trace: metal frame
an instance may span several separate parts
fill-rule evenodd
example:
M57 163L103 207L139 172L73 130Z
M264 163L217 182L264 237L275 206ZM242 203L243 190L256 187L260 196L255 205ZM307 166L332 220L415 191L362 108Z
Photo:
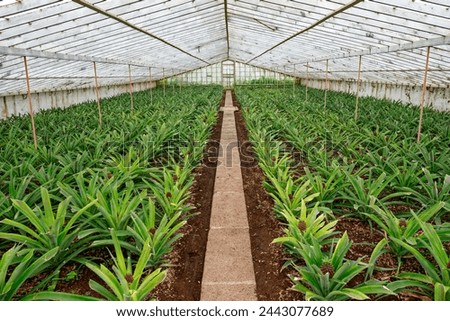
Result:
M127 83L127 65L133 65L133 82L146 81L151 66L153 80L174 76L227 60L250 64L256 67L274 71L282 70L285 74L301 78L306 76L305 65L309 70L308 77L324 78L324 61L329 61L329 80L357 80L357 58L364 55L364 63L360 73L360 82L382 82L412 85L423 85L423 64L428 46L432 52L429 63L427 85L438 87L450 87L450 4L436 0L254 0L55 0L0 1L0 96L15 93L26 93L21 57L28 57L31 91L34 92L85 87L93 84L90 63L96 62L102 85Z

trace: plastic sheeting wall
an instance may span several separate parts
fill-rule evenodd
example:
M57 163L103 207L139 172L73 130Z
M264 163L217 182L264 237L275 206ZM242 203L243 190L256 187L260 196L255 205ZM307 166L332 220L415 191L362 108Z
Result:
M422 86L405 85L384 83L368 82L361 82L360 89L360 96L370 96L381 99L386 99L396 101L401 101L408 104L416 105L420 105L420 103L422 92ZM437 110L450 112L450 88L434 87L428 87L425 98L425 106L429 106ZM344 92L355 94L357 89L356 82L354 81L340 81L328 80L328 86L329 90ZM313 88L324 89L326 88L326 81L319 79L308 79L308 86ZM306 79L300 79L301 84L306 85Z
M54 108L62 108L88 101L96 101L95 87L88 87L86 88L80 88L48 92L32 93L32 101L33 109L35 113L39 111ZM27 95L16 95L12 96L6 96L0 97L0 120L14 115L22 115L28 113L28 100ZM130 88L129 84L122 84L118 85L112 85L99 88L99 94L102 99L122 94L123 93L129 92ZM150 85L148 81L144 83L133 83L133 91L147 90ZM154 87L156 83L152 83L151 86Z

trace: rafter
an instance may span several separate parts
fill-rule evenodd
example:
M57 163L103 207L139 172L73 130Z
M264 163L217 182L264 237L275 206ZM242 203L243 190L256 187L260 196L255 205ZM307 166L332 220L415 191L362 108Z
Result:
M80 61L85 61L102 63L115 64L119 64L124 65L129 64L137 66L156 67L148 64L132 61L121 60L117 59L105 58L91 56L72 54L66 54L54 52L42 51L38 50L17 48L2 46L0 46L0 54L16 56L23 56L40 58L55 59L59 60Z
M320 19L306 28L303 29L279 42L273 46L259 54L247 61L247 63L249 63L254 60L262 56L276 48L298 36L312 29L326 21L332 18L342 12L356 5L365 0L353 0L353 1L347 4L327 15L321 19Z
M307 63L324 61L329 59L331 60L347 58L368 55L373 55L385 53L392 53L402 51L408 51L410 50L431 47L446 45L450 45L450 35L446 36L440 37L435 38L410 42L398 45L394 45L382 47L378 47L369 49L353 51L346 53L322 56L317 58L307 59L303 61L296 62L296 64L300 64Z
M225 23L226 31L227 49L227 59L229 59L230 53L230 39L229 32L228 15L228 1L226 0L224 0L224 7Z
M159 41L189 56L194 59L202 61L204 63L209 64L208 62L201 58L190 53L168 41L149 32L131 23L130 22L102 9L102 8L83 0L71 0L74 2L92 10L96 12L123 24L133 29Z

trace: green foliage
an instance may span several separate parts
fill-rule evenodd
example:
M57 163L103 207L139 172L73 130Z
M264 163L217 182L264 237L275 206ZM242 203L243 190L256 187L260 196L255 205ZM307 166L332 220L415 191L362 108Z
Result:
M25 281L41 272L50 266L50 262L54 256L58 253L59 249L58 246L44 253L38 257L35 256L34 250L21 250L21 247L14 246L2 255L0 262L0 300L3 301L18 299L15 297L17 292Z
M391 251L398 257L405 256L409 251L399 243L393 240L400 240L412 246L418 246L418 239L421 239L417 234L420 228L419 222L413 217L406 219L404 218L400 219L395 216L388 208L381 208L374 204L376 199L372 198L372 203L369 207L375 212L371 213L364 213L384 231ZM445 204L442 202L424 210L416 216L422 221L425 222L431 220Z
M370 280L353 287L347 287L349 282L366 269L366 265L359 260L355 261L345 259L346 254L350 248L351 242L345 232L336 244L335 248L328 253L323 253L319 243L313 240L310 244L303 244L300 250L306 265L301 267L296 265L293 266L299 272L299 277L293 277L294 290L304 293L306 300L322 300L326 301L337 300L365 300L369 299L368 294L379 295L384 295L395 294L387 287L385 282Z
M393 238L393 241L404 247L406 249L415 257L422 266L425 271L425 275L413 272L404 272L399 274L399 278L415 282L405 284L412 286L417 285L417 282L421 283L427 294L436 301L450 301L450 258L433 226L429 223L424 222L420 217L413 213L413 215L423 232L424 238L418 238L418 244L426 248L433 258L434 262L431 261L413 246L400 239Z
M301 250L303 244L310 244L314 241L322 245L331 243L333 240L331 237L336 234L333 230L337 222L338 221L332 221L326 224L325 215L321 214L319 216L318 204L313 208L309 210L307 208L304 201L302 201L301 208L298 215L296 215L287 209L283 209L281 212L287 224L287 228L284 230L285 236L277 238L272 242L277 243L281 243L286 247L289 254L299 259L303 258Z
M109 229L115 229L119 245L134 257L141 257L142 252L151 253L139 264L156 269L167 263L166 256L171 250L173 243L181 237L179 230L185 223L192 208L187 202L192 181L192 172L202 159L204 146L217 117L217 108L223 89L217 85L197 87L185 87L180 91L165 94L161 89L153 89L151 95L147 92L134 93L134 110L130 109L129 94L102 100L103 123L98 127L96 103L90 102L67 108L42 111L35 115L39 148L35 149L29 133L29 121L27 117L13 117L0 122L0 230L0 249L4 254L18 243L39 258L53 248L58 248L47 265L49 273L34 289L47 290L17 299L38 300L92 300L93 298L49 291L60 282L59 273L68 260L86 264L86 249L93 247L110 247L114 243ZM158 281L165 272L154 273L151 283L143 276L137 289L143 293L149 289L148 284ZM110 266L106 262L104 267L97 270L107 275ZM135 270L138 263L132 260L130 268ZM120 275L112 270L114 276L120 280Z
M450 212L450 180L446 177L450 177L447 173L444 179L434 179L434 174L433 176L427 168L421 168L424 174L419 181L419 187L416 189L414 189L407 187L403 189L407 191L412 194L413 198L423 206L429 206L439 202L443 202L442 211L440 211L440 215L441 214ZM437 216L438 222L440 222L440 216L441 215Z
M151 272L146 271L146 267L151 255L151 246L149 242L145 243L136 265L135 264L134 268L130 257L124 258L120 243L114 230L110 230L115 250L114 264L112 268L112 271L103 265L98 266L89 262L85 264L105 282L107 288L92 279L89 283L91 288L108 300L113 301L139 301L147 299L151 291L160 283L164 280L166 273L159 268Z
M402 257L412 254L410 249L414 249L426 259L430 256L432 248L423 228L414 217L427 222L434 222L434 252L438 245L450 240L450 224L446 222L449 211L450 193L450 180L448 176L450 165L448 126L450 113L435 112L429 109L424 110L427 118L420 144L416 143L418 108L372 98L361 98L359 119L354 120L354 96L329 91L327 109L323 109L324 92L309 88L307 98L304 87L296 86L294 96L290 88L247 88L243 86L235 88L249 132L249 136L266 179L264 186L275 203L274 211L279 219L286 224L285 235L274 241L284 245L291 257L287 264L293 264L302 277L294 280L296 288L306 294L308 299L367 299L366 289L373 290L376 297L412 289L423 290L436 299L443 299L448 285L439 281L430 281L430 276L421 277L415 276L384 284L370 279L376 271L384 269L377 266L377 259L387 251L394 253L401 264ZM368 262L351 261L343 263L349 270L343 269L351 275L365 271L365 283L359 284L363 291L345 288L327 297L332 277L320 271L323 263L328 265L331 253L324 260L321 245L334 239L326 237L318 240L306 229L310 226L299 221L302 204L311 210L312 200L317 201L318 216L310 215L317 222L335 224L335 216L355 216L367 219L370 225L380 230L385 236L374 248ZM431 262L429 268L437 268L436 263ZM436 290L429 287L436 284Z
M388 178L385 172L375 179L371 177L371 172L365 180L362 177L356 176L350 173L346 172L347 180L349 183L349 188L344 189L340 192L340 196L339 198L348 202L346 206L352 208L356 211L366 211L369 209L372 202L372 198L377 198L384 205L389 205L398 204L398 202L389 201L402 196L409 195L409 193L405 192L386 193L387 195L382 196L391 181L394 177L392 176Z
M89 247L88 242L76 241L78 233L88 222L81 223L78 221L83 212L97 202L93 201L72 215L69 214L68 206L70 202L70 198L65 200L58 205L56 212L53 210L49 193L46 188L41 187L41 193L43 208L36 207L33 211L24 201L18 200L13 200L14 207L27 218L26 222L22 223L9 219L5 219L1 222L17 229L16 233L12 232L8 233L4 232L0 233L0 237L9 241L20 243L41 253L45 253L57 247L59 251L54 255L56 264L69 260Z

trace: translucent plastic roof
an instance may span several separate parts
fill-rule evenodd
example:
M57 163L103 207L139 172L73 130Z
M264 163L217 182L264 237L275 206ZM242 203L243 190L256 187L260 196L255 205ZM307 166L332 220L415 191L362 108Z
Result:
M417 84L422 82L427 47L431 45L429 85L449 87L450 83L450 0L264 0L104 0L100 1L68 0L2 0L0 6L0 95L25 92L23 56L27 56L32 90L37 91L59 88L91 86L93 82L93 61L97 64L100 85L127 82L130 64L133 81L157 79L230 59L237 61L304 77L308 65L308 77L325 78L326 65L328 60L328 78L333 79L356 79L359 58L362 54L361 80Z

